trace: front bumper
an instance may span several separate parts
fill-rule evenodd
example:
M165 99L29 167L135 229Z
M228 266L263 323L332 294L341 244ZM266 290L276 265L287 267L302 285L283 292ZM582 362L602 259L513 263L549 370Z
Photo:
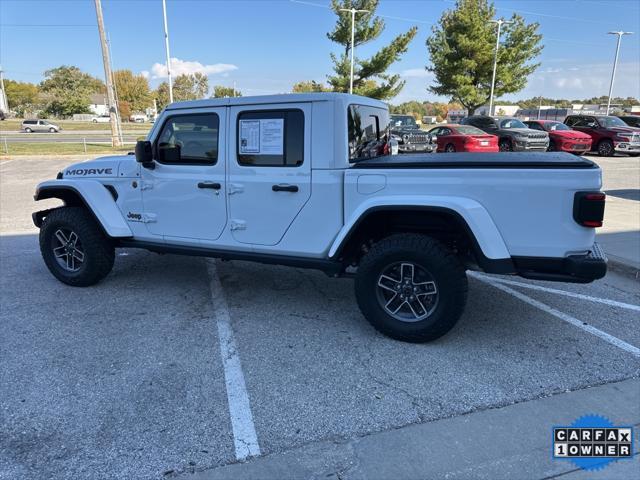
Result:
M619 142L614 145L615 151L625 153L640 153L640 143L632 142Z
M534 143L515 141L512 143L513 147L513 151L547 151L549 144L548 142L536 142Z
M591 150L591 142L586 143L562 143L560 149L565 152L571 153L582 152L586 152Z
M420 144L399 144L398 149L400 153L430 153L436 150L437 145L429 143L424 143Z
M604 277L607 270L607 258L599 245L596 242L587 254L579 255L573 255L563 258L519 257L514 257L513 259L517 274L525 278L537 280L555 281L575 283L588 283Z

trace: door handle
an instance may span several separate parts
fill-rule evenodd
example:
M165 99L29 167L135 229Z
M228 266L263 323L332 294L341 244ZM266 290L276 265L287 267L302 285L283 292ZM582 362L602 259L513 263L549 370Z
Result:
M202 189L212 189L217 190L221 189L221 185L220 183L212 182L199 182L197 186Z
M298 186L296 185L282 184L272 185L272 191L277 192L283 191L286 192L298 192L299 190Z

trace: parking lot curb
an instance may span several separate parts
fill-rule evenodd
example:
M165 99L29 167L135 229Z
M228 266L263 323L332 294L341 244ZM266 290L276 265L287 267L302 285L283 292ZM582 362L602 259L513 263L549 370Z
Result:
M640 281L640 269L637 267L629 264L622 260L615 257L610 254L607 254L608 260L608 268L609 270Z
M493 409L488 409L446 419L393 429L348 440L321 441L283 452L256 458L245 463L237 463L181 476L185 480L313 478L346 479L478 478L487 479L518 478L542 479L565 475L571 478L582 478L582 472L571 462L552 458L552 426L557 425L568 425L580 416L597 413L606 416L616 425L640 425L640 407L637 402L640 391L640 379L635 378L618 382L555 395ZM639 442L635 441L635 458L617 462L598 472L588 472L588 479L631 478L640 467Z

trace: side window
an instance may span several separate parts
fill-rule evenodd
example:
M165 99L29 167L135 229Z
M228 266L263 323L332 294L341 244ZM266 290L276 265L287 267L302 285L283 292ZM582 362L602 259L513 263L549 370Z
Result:
M187 164L216 165L218 155L219 119L218 115L214 113L175 115L168 118L164 124L155 144L155 155L158 162L168 164Z
M532 129L541 131L545 131L544 130L538 123L530 122L532 123L527 123L527 126Z
M390 120L389 114L386 109L359 105L350 105L348 111L348 137L349 159L353 162L359 159L379 157L385 154L385 146L389 138Z
M443 127L442 127L440 131L440 135L443 136L447 136L452 134L452 132L449 128Z
M429 133L433 134L432 135L440 136L443 134L441 133L443 129L441 127L437 127L435 128L430 130Z
M248 111L239 113L237 119L237 160L240 165L247 166L296 167L302 165L304 161L304 113L300 110L272 110Z
M568 117L565 122L567 126L571 127L576 126L578 126L577 118L575 117Z

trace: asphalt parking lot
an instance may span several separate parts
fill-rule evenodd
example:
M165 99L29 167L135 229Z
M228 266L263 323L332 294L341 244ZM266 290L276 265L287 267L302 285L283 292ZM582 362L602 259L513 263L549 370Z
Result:
M351 279L328 279L324 274L300 269L156 254L135 250L119 250L114 270L99 286L78 290L57 282L44 267L38 248L37 231L30 220L35 183L54 176L71 159L24 159L0 160L0 296L2 333L0 340L0 478L169 478L211 473L248 455L274 456L325 441L336 442L510 405L635 378L640 375L640 283L629 274L612 271L603 280L587 285L559 284L500 277L471 276L467 309L455 330L438 341L422 346L397 342L377 334L362 317L355 302ZM622 157L606 162L613 173ZM629 408L640 417L640 403ZM328 469L328 476L350 478ZM600 412L616 419L617 411Z

